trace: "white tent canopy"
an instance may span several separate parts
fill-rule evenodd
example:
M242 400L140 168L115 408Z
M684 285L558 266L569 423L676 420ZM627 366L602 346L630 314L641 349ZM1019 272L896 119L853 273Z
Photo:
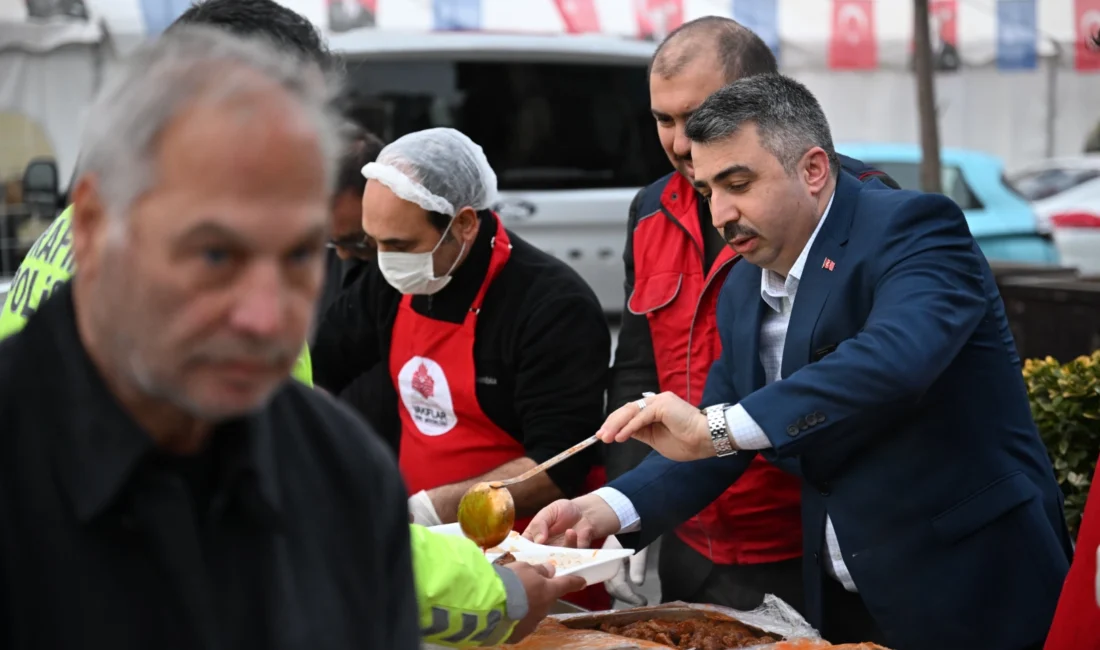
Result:
M998 38L997 3L992 0L957 0L955 22L960 71L937 76L943 145L981 149L1001 156L1013 167L1046 155L1076 154L1100 115L1100 84L1096 75L1073 70L1075 43L1083 26L1077 25L1071 0L1036 0L1034 22L1037 65L1031 70L1001 71L995 67ZM37 122L49 136L65 184L74 168L82 113L94 91L105 60L158 32L189 4L189 0L0 0L0 112L16 111ZM783 70L807 83L823 103L838 141L916 142L917 128L915 88L909 68L912 21L911 0L874 0L871 18L877 54L873 70L841 71L828 69L833 0L681 0L683 21L710 14L734 16L738 6L773 7L766 39L777 44ZM279 0L319 26L336 48L340 43L376 39L378 30L394 33L431 32L442 4L470 6L471 31L555 34L566 32L566 23L553 0ZM599 29L606 34L631 38L639 32L634 0L592 0ZM347 23L346 6L356 5L375 9L368 17L361 10L352 23ZM29 9L62 11L62 15L45 19L29 15Z
M93 20L54 19L39 21L27 15L27 3L22 0L0 0L0 111L20 114L40 127L47 135L58 163L62 184L66 184L75 166L82 108L87 105L94 92L100 71L105 38L104 30ZM19 137L18 133L5 133L1 137L10 138Z

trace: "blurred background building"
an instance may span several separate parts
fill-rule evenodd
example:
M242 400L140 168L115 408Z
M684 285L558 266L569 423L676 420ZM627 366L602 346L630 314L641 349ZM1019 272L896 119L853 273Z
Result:
M312 20L348 62L348 114L386 140L433 125L460 128L483 146L499 177L504 200L496 207L511 228L574 265L595 288L610 315L622 308L622 248L627 206L637 188L669 172L648 108L646 65L657 40L684 21L710 14L732 17L755 30L777 52L783 71L805 82L823 103L839 149L884 169L905 186L919 186L918 111L912 65L913 4L911 0L284 0L284 4ZM1100 219L1100 165L1085 149L1100 149L1100 54L1090 43L1100 26L1100 0L930 0L944 191L966 210L972 229L990 260L1052 264L1063 261L1055 224L1075 224L1065 251L1094 250ZM60 207L75 164L82 114L109 60L159 32L188 6L187 0L0 0L0 210L0 278L10 275L36 235ZM1100 275L1100 253L1070 263Z

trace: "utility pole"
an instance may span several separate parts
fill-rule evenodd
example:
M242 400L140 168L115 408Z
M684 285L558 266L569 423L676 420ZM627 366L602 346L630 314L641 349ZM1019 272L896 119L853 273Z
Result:
M942 193L940 151L937 113L935 95L933 57L930 34L929 0L914 0L914 65L917 88L920 138L922 151L922 159L920 171L921 187L926 192Z

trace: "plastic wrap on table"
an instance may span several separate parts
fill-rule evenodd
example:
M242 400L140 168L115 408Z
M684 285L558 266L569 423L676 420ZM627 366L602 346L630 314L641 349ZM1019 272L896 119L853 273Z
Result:
M758 650L765 647L768 650L889 650L873 644L854 644L834 645L822 639L796 639L751 649Z
M715 605L687 603L678 601L655 606L602 612L570 614L555 617L564 622L582 620L586 618L599 617L602 622L615 619L624 620L641 620L663 618L679 610L705 611L738 621L767 633L787 639L821 639L820 635L793 607L774 595L767 595L760 606L750 612Z
M681 621L700 619L737 621L750 628L754 634L778 637L785 641L795 639L820 640L820 635L795 609L775 596L768 595L761 606L751 611L743 611L717 606L676 602L649 607L558 615L544 621L537 631L521 643L503 647L519 650L582 649L609 650L667 650L670 646L659 643L630 638L601 631L601 625L619 626L642 621L662 620ZM751 646L755 650L768 650L778 647L775 643Z

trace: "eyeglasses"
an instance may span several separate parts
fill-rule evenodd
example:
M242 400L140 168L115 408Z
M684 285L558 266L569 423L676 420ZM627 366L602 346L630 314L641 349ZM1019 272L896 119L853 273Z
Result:
M326 243L326 248L331 249L342 249L349 252L356 253L367 253L376 250L376 245L373 239L364 235L361 239L353 237L330 241Z

